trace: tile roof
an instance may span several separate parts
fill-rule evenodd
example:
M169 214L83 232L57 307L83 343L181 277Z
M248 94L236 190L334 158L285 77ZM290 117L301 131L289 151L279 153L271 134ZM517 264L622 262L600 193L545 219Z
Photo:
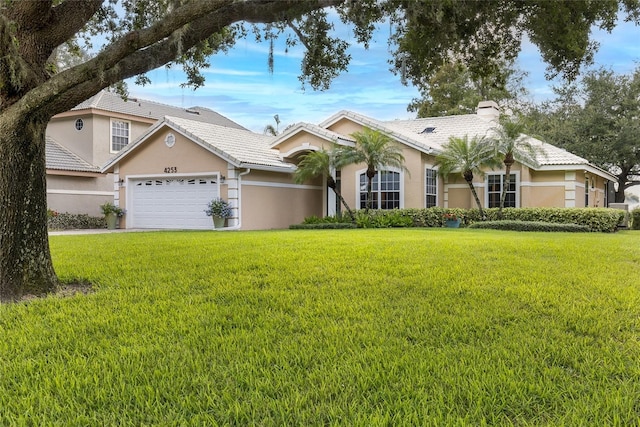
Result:
M384 124L391 129L410 135L420 143L434 148L439 151L446 142L452 137L476 136L481 137L491 137L493 133L493 128L499 125L494 121L485 119L474 114L451 116L384 122ZM540 166L551 165L571 165L588 164L587 160L563 149L532 137L527 136L531 144L540 149L537 159Z
M302 131L305 131L335 143L351 143L355 142L353 138L337 133L314 124L300 122L286 128L281 134L277 136L271 141L270 146L273 147L284 141L288 138Z
M71 111L75 111L89 109L93 109L130 115L157 120L161 119L165 116L171 116L184 118L197 121L202 121L232 128L242 129L246 128L214 111L204 107L200 107L182 108L141 99L129 98L126 102L120 95L110 92L102 91L76 106Z
M167 125L191 139L235 165L239 167L252 167L268 169L273 168L280 170L295 170L295 166L282 160L278 151L269 147L275 137L255 133L247 130L228 127L176 117L168 116L155 124L137 140L130 144L104 166L102 170L107 171L115 164L162 126Z
M350 111L343 111L322 123L326 125L336 121L339 116L351 118L362 124L384 132L397 139L428 153L440 151L450 137L479 136L491 136L493 128L497 126L496 122L474 114L425 118L406 120L379 121ZM561 165L575 165L588 164L587 160L551 144L529 137L530 142L542 150L537 159L540 166Z
M92 165L79 157L75 154L59 144L53 139L53 138L46 136L46 168L53 170L79 171L82 172L94 172L99 173L100 171L98 167Z

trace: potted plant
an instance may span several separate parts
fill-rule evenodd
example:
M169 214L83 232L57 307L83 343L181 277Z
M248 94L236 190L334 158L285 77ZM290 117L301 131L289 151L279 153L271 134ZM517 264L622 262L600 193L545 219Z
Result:
M225 220L231 216L231 208L228 202L219 197L209 202L207 208L204 212L205 212L207 216L212 216L215 229L224 228Z
M111 230L115 229L119 218L125 214L125 210L109 202L106 202L100 206L103 214L104 214L107 225L107 228Z
M451 228L459 228L459 227L461 220L456 213L452 212L448 212L443 215L446 227Z

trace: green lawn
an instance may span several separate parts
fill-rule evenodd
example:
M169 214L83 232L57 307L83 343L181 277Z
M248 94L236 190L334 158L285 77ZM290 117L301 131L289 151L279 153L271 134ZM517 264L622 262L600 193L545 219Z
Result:
M95 294L51 298L0 306L0 425L241 425L290 426L314 425L377 426L508 425L627 426L640 424L640 232L628 231L611 234L520 233L461 229L385 229L381 230L128 233L50 237L56 270L63 281L87 280L94 283Z

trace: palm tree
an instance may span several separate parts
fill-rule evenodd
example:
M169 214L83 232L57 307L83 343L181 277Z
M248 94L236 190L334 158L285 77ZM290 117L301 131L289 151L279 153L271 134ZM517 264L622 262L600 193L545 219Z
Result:
M366 175L368 179L367 188L367 198L365 208L366 212L371 208L372 202L372 197L373 179L380 168L387 167L394 167L409 172L404 165L405 158L402 154L402 149L388 136L381 132L364 127L361 132L356 132L351 135L356 140L355 147L344 147L339 151L338 161L340 166L363 163L367 165Z
M266 125L263 131L264 135L278 136L279 134L279 125L281 122L278 114L274 115L274 120L276 124L275 128L274 126L270 124Z
M355 215L346 202L337 188L337 184L331 173L331 168L336 169L337 165L336 156L337 150L333 149L330 153L323 149L316 151L312 151L305 155L298 165L298 167L294 174L294 179L296 183L301 183L319 176L326 176L326 186L334 191L336 195L351 217L352 221L355 221Z
M496 156L495 149L491 143L483 138L475 136L470 140L466 134L464 137L450 137L449 141L443 145L441 153L436 156L436 165L439 166L438 173L445 178L451 173L455 172L459 172L463 177L467 183L474 197L482 218L486 218L473 182L474 174L484 175L483 167L495 167L499 162Z
M530 138L522 133L526 127L521 119L512 120L509 116L502 116L500 119L500 126L492 128L494 135L490 140L494 145L494 149L503 157L502 161L505 166L505 178L502 189L500 200L498 217L502 220L503 211L507 193L510 183L510 176L511 169L516 159L521 163L525 163L532 166L538 166L537 156L542 150L538 147L533 145Z

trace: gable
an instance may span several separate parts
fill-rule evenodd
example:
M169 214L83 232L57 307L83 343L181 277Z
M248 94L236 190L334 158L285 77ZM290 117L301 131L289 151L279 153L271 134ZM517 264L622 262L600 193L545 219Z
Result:
M355 132L358 132L362 130L363 126L359 124L348 118L342 118L335 122L326 128L332 131L344 135L349 135L349 136Z
M301 131L279 143L277 147L283 159L288 159L296 157L302 153L310 151L316 151L321 149L330 150L333 145L333 141L327 139L310 133L306 131Z
M219 156L196 144L188 138L168 126L163 126L137 146L134 151L119 162L119 174L124 175L153 175L177 173L182 174L213 171L227 171L227 162ZM173 144L167 142L173 138Z

